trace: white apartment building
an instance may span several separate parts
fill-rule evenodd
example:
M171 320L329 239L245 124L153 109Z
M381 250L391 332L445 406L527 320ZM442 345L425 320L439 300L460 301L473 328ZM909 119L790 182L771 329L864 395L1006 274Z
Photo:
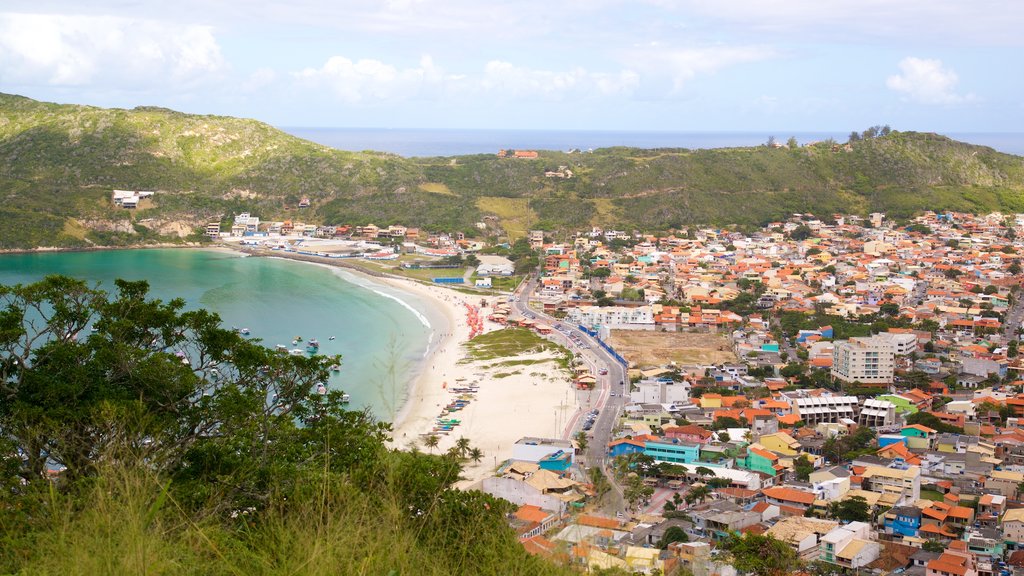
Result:
M896 423L896 406L891 402L883 400L871 399L870 398L865 400L862 406L857 420L859 424L870 427L879 427L890 426Z
M894 354L898 356L908 356L917 350L918 339L916 334L912 333L892 333L886 332L875 335L871 338L878 339L891 343L893 347Z
M835 342L833 354L833 365L831 371L832 377L846 382L858 382L867 384L892 383L893 379L895 348L894 343L875 337L858 337L845 341L839 341Z
M827 396L799 397L791 400L790 404L806 425L812 426L822 423L837 423L843 419L856 421L859 409L859 399L855 396Z
M587 327L608 326L643 325L654 325L654 319L651 306L628 307L612 306L607 307L589 306L581 306L569 310L567 318L570 322Z

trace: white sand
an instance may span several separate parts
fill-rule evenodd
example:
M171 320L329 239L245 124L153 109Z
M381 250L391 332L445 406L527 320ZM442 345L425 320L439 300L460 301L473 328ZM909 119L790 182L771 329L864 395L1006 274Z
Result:
M408 398L394 419L393 446L406 449L414 444L425 452L424 435L432 432L441 410L459 395L444 388L476 385L480 388L467 407L445 417L461 420L461 424L445 435L439 434L439 445L431 451L439 454L449 449L461 437L469 438L471 446L482 450L483 458L478 462L466 461L461 487L467 487L491 475L497 465L512 456L512 443L525 436L565 438L578 410L576 393L567 374L559 368L550 355L532 355L478 362L464 362L467 353L463 346L470 334L465 304L480 305L481 297L405 279L392 277L383 278L361 275L376 284L385 285L417 296L432 307L426 314L436 335L420 373L409 389ZM509 366L495 366L500 362L509 360L535 360L543 363ZM484 320L484 332L501 329L502 325ZM485 318L491 310L484 307L479 314ZM493 305L497 297L487 296L488 305ZM348 272L359 274L355 269L343 268ZM508 374L498 379L495 374Z
M468 406L445 417L462 421L451 432L439 435L439 445L432 452L440 453L450 449L461 436L469 439L471 446L482 450L483 458L477 463L470 460L465 465L463 487L468 486L490 475L498 464L511 457L513 443L524 436L565 437L567 428L577 410L576 394L567 374L559 368L551 354L529 355L485 361L465 362L467 352L462 345L470 335L463 302L479 304L479 298L438 287L426 286L412 281L388 279L388 283L432 299L454 326L429 359L410 392L410 398L396 419L393 437L396 447L405 448L415 445L426 452L423 435L431 433L443 408L460 395L445 388L478 385L479 389ZM513 366L495 365L507 360L531 360L539 363ZM501 329L501 325L485 321L485 331ZM486 317L490 309L484 308L480 314ZM506 375L495 379L496 374Z

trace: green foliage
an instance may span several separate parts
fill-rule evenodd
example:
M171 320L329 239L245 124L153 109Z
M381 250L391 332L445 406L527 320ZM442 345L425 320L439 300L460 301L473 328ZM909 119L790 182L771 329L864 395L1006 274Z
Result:
M312 199L308 219L334 224L400 223L436 230L468 230L485 215L476 202L482 197L523 199L534 224L552 230L578 230L592 225L657 230L700 224L760 225L793 213L813 210L816 214L884 212L897 219L923 210L1024 211L1024 168L1017 157L927 133L894 132L856 141L848 152L827 143L788 149L764 147L703 150L606 148L587 155L544 151L538 159L501 158L488 154L443 158L405 158L374 152L344 152L294 138L260 122L224 117L189 115L158 108L115 110L44 103L0 94L0 180L8 199L0 217L26 225L5 226L0 234L0 247L85 246L97 240L136 244L147 238L125 232L104 239L95 226L77 230L75 221L131 221L132 215L109 205L111 188L157 190L156 205L139 213L154 218L180 219L196 226L228 214L249 210L265 219L290 219L300 197ZM575 176L557 181L542 176L546 166L569 165ZM802 227L793 232L798 239L808 235ZM428 183L447 192L428 192Z
M835 502L829 502L827 512L830 517L846 522L858 521L863 522L867 522L871 520L870 508L865 499L858 496L854 496Z
M732 564L740 573L750 573L760 576L782 576L796 570L800 564L795 551L787 544L769 535L747 534L741 537L733 535L724 543L724 547L728 550L732 558Z
M147 283L118 281L114 296L68 278L52 276L32 285L0 288L0 485L0 573L62 573L327 574L355 565L364 573L469 574L559 574L563 570L527 555L504 520L512 505L479 492L454 490L464 457L473 457L468 442L460 440L453 455L438 456L390 450L385 444L390 428L363 412L346 410L339 392L315 393L338 358L293 356L267 349L220 326L219 317L205 311L183 311L184 302L147 300ZM65 469L55 480L46 472L55 464Z
M688 542L689 538L685 531L681 528L677 526L670 526L665 532L656 546L660 549L667 549L669 544L676 542Z
M794 470L798 479L805 482L809 480L809 476L814 470L813 464L810 461L806 455L802 455L794 461Z
M964 434L963 428L951 425L941 421L940 419L932 414L922 411L920 411L906 416L906 424L909 425L919 424L933 429L941 433L953 433Z

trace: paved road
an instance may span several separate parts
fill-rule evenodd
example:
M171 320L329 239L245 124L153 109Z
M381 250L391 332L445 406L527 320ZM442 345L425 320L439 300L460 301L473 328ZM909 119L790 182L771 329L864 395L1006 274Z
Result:
M1017 330L1021 327L1021 323L1024 318L1024 294L1019 292L1015 295L1016 299L1005 315L1005 321L1003 329L1003 335L1008 341L1015 338L1017 334Z
M552 334L556 340L582 358L597 378L597 388L592 392L584 391L578 392L581 408L569 421L563 434L563 438L570 438L582 429L585 412L596 407L600 412L589 434L588 446L583 463L588 467L596 466L602 469L614 488L604 497L602 509L611 512L625 512L625 504L622 497L621 488L614 483L606 454L615 422L624 404L625 383L627 379L626 370L612 355L598 344L596 340L580 330L540 311L529 308L528 301L536 287L536 279L531 276L514 292L513 308L521 315L543 319L556 329ZM602 369L607 370L607 375L598 375Z

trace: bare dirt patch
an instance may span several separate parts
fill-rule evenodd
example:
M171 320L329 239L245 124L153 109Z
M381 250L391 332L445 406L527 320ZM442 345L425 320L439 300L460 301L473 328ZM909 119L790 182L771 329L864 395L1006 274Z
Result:
M736 362L736 357L731 348L730 339L725 334L706 333L613 330L609 340L614 349L630 362L641 368L647 368L665 365L673 361L679 364L714 364Z

